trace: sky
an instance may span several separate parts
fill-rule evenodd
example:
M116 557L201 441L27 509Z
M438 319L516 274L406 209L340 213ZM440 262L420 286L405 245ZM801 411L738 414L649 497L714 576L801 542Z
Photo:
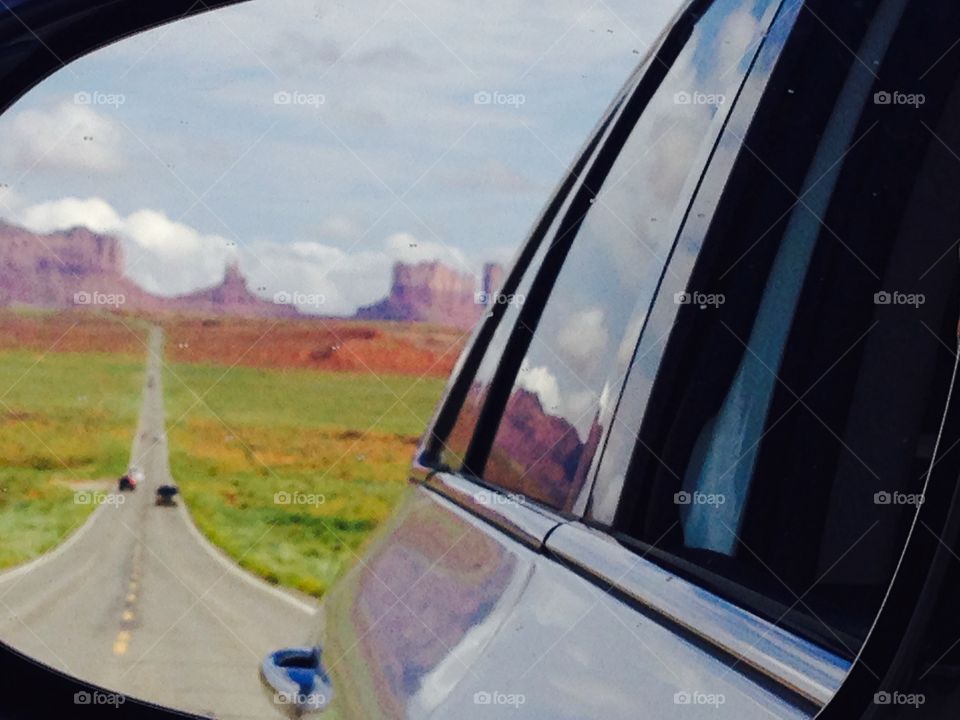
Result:
M519 0L461 3L414 0L319 2L304 0L253 0L129 37L67 66L29 92L0 119L0 217L42 233L81 225L123 240L127 275L153 293L174 295L220 282L226 262L236 260L255 291L268 298L279 292L324 298L303 311L343 316L387 294L392 263L438 259L463 272L477 273L483 261L509 262L563 174L616 93L681 5L680 0L556 0L544 6Z

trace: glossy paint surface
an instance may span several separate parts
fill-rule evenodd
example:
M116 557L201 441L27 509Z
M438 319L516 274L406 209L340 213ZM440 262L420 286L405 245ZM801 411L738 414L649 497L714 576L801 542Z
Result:
M508 491L516 491L568 510L586 473L579 453L577 462L560 462L561 467L583 466L583 473L563 473L556 493L533 491L521 482L503 482L504 494L489 490L456 475L436 474L411 488L393 521L354 570L336 586L327 601L325 631L317 634L336 695L324 718L664 718L692 713L717 718L806 718L815 715L817 701L833 690L847 670L842 663L784 635L767 636L765 624L707 592L672 592L667 574L624 553L617 554L613 578L577 562L578 540L561 526L570 522ZM557 321L597 307L610 309L620 320L616 327L590 322L584 326L606 331L605 343L586 344L587 383L570 358L532 357L523 371L554 365L567 375L552 403L535 382L517 386L536 396L539 409L568 424L577 445L603 432L596 424L609 420L618 387L599 357L630 360L665 261L713 146L742 82L760 51L759 91L788 32L777 32L764 48L767 31L781 4L762 0L722 0L711 5L680 59L670 93L654 103L641 131L651 138L656 129L675 140L646 155L631 156L615 178L624 181L621 193L640 187L644 208L625 235L614 203L594 211L584 233L620 242L606 254L614 266L593 276L577 267L596 260L590 250L571 272L575 281L558 300ZM657 179L669 179L673 200L657 215L658 196L648 185ZM696 630L675 621L685 605L696 605ZM629 581L643 582L645 577L661 583L655 592L628 592ZM720 103L693 101L695 92L731 95ZM560 402L578 392L589 399L582 407ZM545 323L552 340L563 336L563 326ZM780 28L788 28L796 12L790 12ZM660 242L652 256L649 243ZM584 340L586 333L566 333ZM637 274L650 276L637 284Z
M326 631L319 639L334 689L334 701L323 717L354 718L481 718L517 716L527 718L660 718L672 716L686 704L699 704L715 718L810 717L802 702L780 698L749 675L747 665L736 665L676 631L666 623L605 592L560 563L520 543L427 488L412 488L395 524L359 566L336 589L327 603Z

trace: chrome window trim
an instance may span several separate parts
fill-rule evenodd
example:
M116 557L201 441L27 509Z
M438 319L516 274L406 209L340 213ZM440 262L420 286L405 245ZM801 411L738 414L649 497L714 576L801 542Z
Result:
M440 471L429 473L422 485L491 524L531 549L540 550L550 532L560 524L565 522L563 518L537 506L519 495L509 495L463 476Z
M556 528L545 542L545 549L553 555L634 600L653 612L792 692L820 707L825 706L839 689L851 667L850 662L751 613L664 569L620 544L611 537L580 523L569 523Z

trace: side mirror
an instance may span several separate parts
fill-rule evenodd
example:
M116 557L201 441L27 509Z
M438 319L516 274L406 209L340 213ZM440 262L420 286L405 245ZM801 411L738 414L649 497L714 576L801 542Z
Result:
M265 658L261 665L260 675L265 691L274 703L281 706L290 717L298 718L307 713L324 711L332 701L333 691L330 679L322 666L322 649L318 646L281 649L272 653Z

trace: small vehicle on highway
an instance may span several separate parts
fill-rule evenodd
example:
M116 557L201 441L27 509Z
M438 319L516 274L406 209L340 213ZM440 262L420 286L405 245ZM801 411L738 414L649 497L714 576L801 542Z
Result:
M143 483L144 475L143 471L137 465L131 465L125 474L118 479L118 491L131 491L135 490L139 483Z
M158 506L176 506L176 497L180 491L176 485L168 484L163 484L158 487L155 494L155 504Z

